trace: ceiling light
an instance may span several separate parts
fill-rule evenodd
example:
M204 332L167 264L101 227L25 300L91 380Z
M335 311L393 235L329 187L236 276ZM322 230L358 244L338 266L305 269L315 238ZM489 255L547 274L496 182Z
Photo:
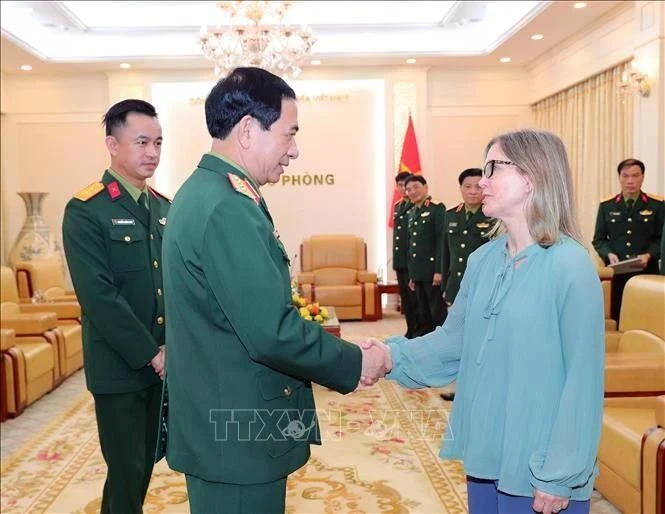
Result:
M20 68L23 71L31 71L33 69L31 65L30 65L24 64L26 65L21 65Z
M131 68L131 64L127 63L120 63L119 67L123 69L127 69Z
M316 41L312 34L311 28L304 25L300 27L283 24L283 21L292 5L292 1L243 1L236 0L216 2L217 6L227 18L227 22L214 28L202 27L198 35L199 43L205 57L214 63L215 75L220 76L239 66L257 66L279 74L295 77L300 73L299 62L311 53L312 46Z
M321 65L321 61L319 60L312 60L311 62L311 66L312 65L316 66Z
M409 64L415 64L417 62L415 58L410 58L406 60L406 63Z
M509 57L502 57L501 59L500 57L500 62L504 63L508 63L511 62L511 58Z
M585 2L577 2L573 4L573 7L576 9L581 9L587 7L587 3Z
M533 40L542 40L544 36L541 34L535 34L531 36L532 41Z

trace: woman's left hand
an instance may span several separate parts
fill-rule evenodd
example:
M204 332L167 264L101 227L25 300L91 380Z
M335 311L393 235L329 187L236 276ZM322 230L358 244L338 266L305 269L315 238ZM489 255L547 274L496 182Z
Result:
M533 510L543 514L555 514L567 508L569 503L569 498L548 494L537 489L534 489L534 495Z

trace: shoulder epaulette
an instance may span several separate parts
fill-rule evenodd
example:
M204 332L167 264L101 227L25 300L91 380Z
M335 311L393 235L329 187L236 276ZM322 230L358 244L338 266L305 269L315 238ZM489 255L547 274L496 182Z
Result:
M236 175L229 172L227 175L232 186L236 191L248 197L254 201L258 205L260 202L260 195L256 191L252 185L248 183L246 179L243 179Z
M86 202L91 198L95 196L104 190L104 186L102 182L96 182L89 185L74 195L74 197L81 201Z
M616 201L616 198L622 196L619 194L620 195L615 194L613 194L601 200L601 204L602 203L613 200Z
M649 193L645 193L647 197L657 201L664 201L665 199L661 196L655 194Z
M158 191L149 186L148 187L149 191L155 196L157 196L162 198L166 200L170 203L172 202L172 199L170 198Z

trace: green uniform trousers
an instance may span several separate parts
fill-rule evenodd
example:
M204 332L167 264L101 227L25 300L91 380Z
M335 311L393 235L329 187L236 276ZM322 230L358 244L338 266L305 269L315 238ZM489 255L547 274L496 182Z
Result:
M192 475L186 475L186 481L189 500L190 514L283 514L285 510L286 483L287 477L272 482L261 484L249 484L245 485L214 482L209 482Z
M415 281L415 292L417 304L419 331L416 335L421 336L434 331L436 327L441 326L447 317L447 309L443 299L443 292L441 286L434 286L431 282Z
M154 464L160 409L162 382L141 390L127 393L109 394L94 394L95 407L101 450L108 469L102 497L101 514L141 514L143 502L148 488Z

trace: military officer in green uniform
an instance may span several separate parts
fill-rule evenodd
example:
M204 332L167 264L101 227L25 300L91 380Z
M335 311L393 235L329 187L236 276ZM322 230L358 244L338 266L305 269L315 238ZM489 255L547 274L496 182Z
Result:
M393 224L393 244L392 265L397 277L400 297L400 309L406 320L407 330L405 337L410 338L415 337L418 333L418 324L417 305L414 291L409 288L408 261L408 214L413 205L406 194L405 185L406 179L412 175L408 172L399 172L395 178L396 187L403 197L394 205Z
M284 247L259 188L266 183L277 183L290 160L299 157L295 137L298 128L296 94L281 78L259 68L237 68L215 85L205 101L206 122L213 141L210 153L206 153L174 198L164 241L164 271L168 344L167 369L168 406L166 459L171 468L185 473L191 513L280 513L284 512L287 475L305 464L310 456L310 444L321 444L312 389L312 381L345 394L356 389L362 376L371 384L386 368L386 349L361 348L332 336L317 323L304 320L292 305L288 253Z
M634 276L642 273L657 274L661 248L662 227L665 220L665 204L662 198L642 192L641 187L644 179L645 167L643 162L633 158L622 161L617 168L621 192L602 201L599 206L593 240L593 246L606 264L612 264L638 256L640 260L635 272L615 275L613 279L612 292L611 313L612 319L619 320L623 290L627 281Z
M444 223L443 264L445 289L444 294L444 300L448 308L453 304L460 287L463 276L465 272L469 255L479 247L489 240L487 235L493 225L493 220L482 213L482 191L479 185L482 174L481 168L469 168L461 172L458 178L462 200L460 204L446 211ZM454 400L455 392L449 391L441 393L441 397L449 401Z
M104 117L106 145L111 157L111 165L100 180L82 190L69 201L65 209L63 223L63 242L69 270L82 311L84 368L87 386L93 395L101 450L108 469L100 511L105 514L140 514L153 468L160 408L161 380L164 370L165 322L161 256L162 234L166 224L170 201L145 184L159 164L162 140L162 132L154 107L143 100L124 100L111 107Z
M415 290L419 324L419 331L418 336L429 333L444 322L446 315L446 311L442 296L443 272L443 225L445 213L445 204L433 202L428 193L427 183L424 177L420 175L413 175L406 180L405 188L410 200L415 205L409 210L408 229L408 268L411 290Z
M463 202L446 212L444 223L443 265L445 286L444 300L449 308L452 304L459 290L460 284L466 268L468 256L479 247L488 241L487 235L492 225L492 219L484 215L481 208L482 200L482 192L479 186L482 170L478 168L471 168L463 171L458 178Z

